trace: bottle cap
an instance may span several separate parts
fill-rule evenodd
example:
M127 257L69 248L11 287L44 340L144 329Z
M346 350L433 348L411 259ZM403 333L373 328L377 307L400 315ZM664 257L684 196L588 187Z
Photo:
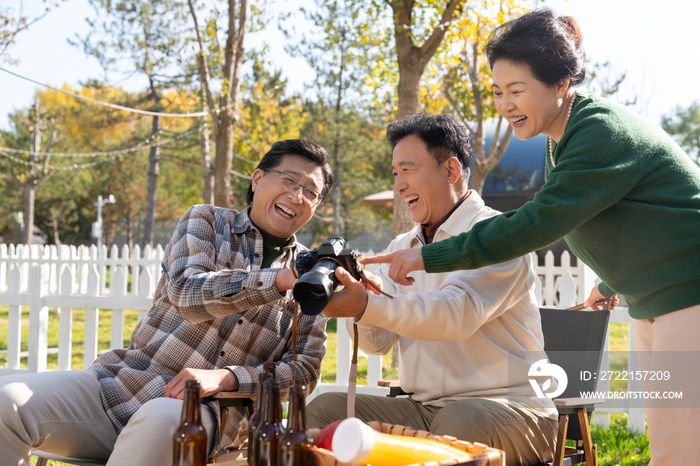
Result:
M332 445L334 455L336 460L341 463L362 463L369 456L375 445L376 432L369 426L356 418L348 418L339 424L333 436Z

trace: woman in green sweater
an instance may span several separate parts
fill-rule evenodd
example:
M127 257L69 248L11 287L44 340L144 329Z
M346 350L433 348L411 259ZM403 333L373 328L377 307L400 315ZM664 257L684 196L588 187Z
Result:
M604 99L576 92L572 87L582 82L585 76L580 30L574 18L557 16L549 9L538 9L497 28L485 48L493 74L493 88L497 111L512 124L517 139L525 140L540 134L547 135L545 184L532 200L516 210L479 222L470 231L417 249L400 251L367 259L366 263L391 263L389 275L396 283L410 284L409 272L424 269L430 273L481 267L507 261L546 246L563 237L573 252L603 280L591 293L586 305L618 293L625 296L634 325L636 350L651 352L644 368L666 370L660 352L675 351L674 359L687 365L676 370L700 377L697 360L700 343L696 333L700 328L700 170L666 133L637 114ZM685 380L684 409L647 409L647 414L652 464L691 464L690 456L699 428L689 419L700 412L700 398L686 391L700 392L697 382ZM679 382L680 374L671 373L671 382Z

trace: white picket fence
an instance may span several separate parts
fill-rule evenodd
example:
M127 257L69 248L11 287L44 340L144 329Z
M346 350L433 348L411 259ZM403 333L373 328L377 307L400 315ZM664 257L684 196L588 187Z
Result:
M0 376L8 374L46 371L48 350L58 352L58 370L71 370L73 309L85 309L85 324L83 368L91 365L98 355L98 325L100 312L109 312L111 316L111 349L122 348L124 344L124 310L136 310L139 321L151 308L156 284L160 278L163 249L146 247L142 252L137 245L132 252L125 245L120 252L115 246L108 251L104 246L100 252L96 247L0 245L0 305L9 305L7 362L5 367L0 367ZM545 266L536 266L540 279L536 292L543 306L568 307L584 301L597 279L591 270L582 265L571 267L569 252L563 252L560 266L554 266L554 256L550 251L545 258ZM331 391L346 391L350 367L351 339L341 318L337 324L337 352L336 383L320 383L312 396ZM368 356L367 384L356 387L358 393L385 395L388 389L376 385L382 378L382 356ZM29 335L26 367L21 365L21 325L22 307L29 307ZM644 410L624 407L615 411L628 413L628 428L633 431L645 432ZM52 308L59 316L59 348L47 348L49 312ZM610 410L603 407L597 409L594 418L594 425L608 427ZM632 323L625 308L619 308L611 314L611 322ZM598 391L608 391L607 382L600 381ZM631 380L628 390L642 390ZM604 358L602 370L609 369L608 360ZM634 350L630 324L630 351ZM364 255L374 255L371 250Z

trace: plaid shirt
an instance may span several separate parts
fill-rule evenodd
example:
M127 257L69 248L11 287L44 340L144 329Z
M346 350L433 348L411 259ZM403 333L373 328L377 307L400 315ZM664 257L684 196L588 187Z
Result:
M291 267L298 252L305 248L293 238L269 269L260 269L263 253L263 238L249 220L249 208L242 212L199 204L189 209L178 223L162 263L164 272L156 290L153 307L134 330L128 348L109 351L99 357L91 367L100 381L103 404L108 415L119 430L124 428L133 414L147 401L164 395L164 386L184 368L209 369L227 368L235 374L239 383L238 393L254 397L264 361L277 361L276 373L285 397L293 376L293 359L291 341L293 298L290 290L280 295L274 284L278 269ZM325 353L325 317L312 317L301 314L298 320L296 374L297 382L306 385L309 393L316 387L320 373L321 361ZM231 408L226 425L218 428L215 440L221 448L237 448L247 435L244 409ZM208 401L210 405L220 425L218 401Z

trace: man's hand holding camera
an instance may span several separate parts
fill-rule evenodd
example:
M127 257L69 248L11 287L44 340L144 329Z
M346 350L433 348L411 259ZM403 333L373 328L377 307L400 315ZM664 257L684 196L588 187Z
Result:
M275 287L279 293L284 293L285 291L293 289L297 279L295 275L294 270L290 269L280 269L277 273L275 280Z
M368 291L375 294L379 293L370 287L366 288L364 284L354 279L352 275L342 267L338 267L335 271L335 275L344 287L342 291L335 292L323 311L323 314L327 317L352 317L358 320L363 316L368 302ZM364 273L366 278L372 282L377 288L382 289L382 283L380 278L370 273L365 270Z

